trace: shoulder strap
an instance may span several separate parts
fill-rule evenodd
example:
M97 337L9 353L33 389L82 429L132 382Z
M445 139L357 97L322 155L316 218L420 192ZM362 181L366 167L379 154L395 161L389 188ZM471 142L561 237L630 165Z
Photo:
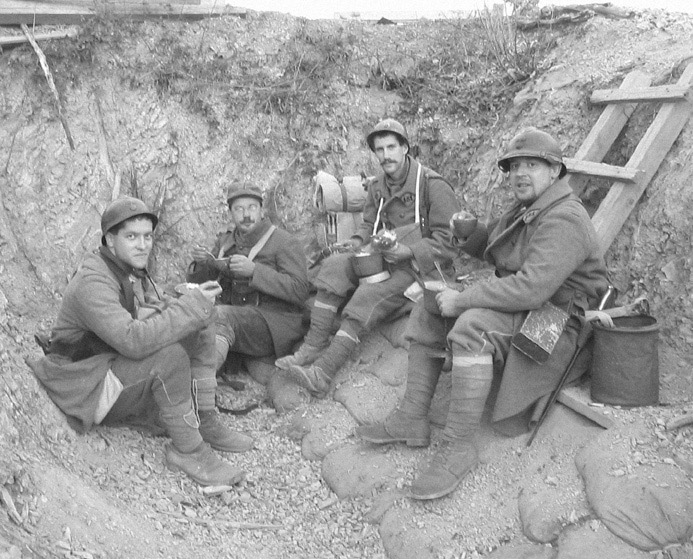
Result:
M428 183L429 174L427 168L425 173L423 167L417 160L419 167L417 177L416 193L417 197L416 205L419 217L417 221L420 225L422 237L427 238L431 237L429 224L430 198ZM423 192L420 192L419 180L422 174L424 178L423 185Z
M276 225L271 225L265 233L251 249L248 254L248 258L252 261L255 257L265 245L273 233L276 229Z

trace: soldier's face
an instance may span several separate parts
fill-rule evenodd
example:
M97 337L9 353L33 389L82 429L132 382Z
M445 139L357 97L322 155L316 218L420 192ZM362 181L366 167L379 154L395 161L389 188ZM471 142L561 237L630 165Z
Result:
M241 197L236 199L231 203L230 208L232 218L237 229L243 233L247 233L253 230L261 221L263 217L262 205L258 199L254 197Z
M531 204L546 190L557 180L561 169L560 165L551 164L544 159L532 157L515 157L509 161L509 181L517 200L524 204Z
M118 259L136 269L142 269L146 268L149 256L153 246L153 225L150 219L146 218L134 218L125 222L117 233L106 233L106 240L107 246Z
M388 134L376 137L373 141L374 152L384 172L391 177L399 177L404 169L408 147L404 144L400 144L397 136L393 134Z

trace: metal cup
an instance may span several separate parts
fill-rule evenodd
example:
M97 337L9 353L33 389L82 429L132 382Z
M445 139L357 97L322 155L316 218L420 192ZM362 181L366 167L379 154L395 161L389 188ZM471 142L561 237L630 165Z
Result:
M477 218L466 212L459 212L454 214L452 219L454 234L458 239L466 239L476 230L478 222Z

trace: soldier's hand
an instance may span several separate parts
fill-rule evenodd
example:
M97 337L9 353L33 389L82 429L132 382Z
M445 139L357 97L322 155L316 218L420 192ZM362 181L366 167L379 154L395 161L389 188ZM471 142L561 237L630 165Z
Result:
M447 317L456 317L460 315L464 309L457 304L458 297L460 292L454 289L447 288L436 295L436 300L440 309L442 316Z
M255 263L245 256L241 255L233 255L228 259L227 268L235 277L252 277L255 269Z
M394 246L386 250L381 251L385 261L392 263L396 263L404 261L413 258L413 253L410 247L401 243L396 243Z
M204 262L208 260L213 260L213 255L208 251L204 248L200 246L195 246L192 251L192 257L195 262Z
M358 237L352 237L341 244L346 247L347 247L352 250L357 250L363 246L363 241Z
M208 281L199 285L198 289L202 292L202 293L210 302L215 303L216 297L222 293L222 289L220 285L217 281Z

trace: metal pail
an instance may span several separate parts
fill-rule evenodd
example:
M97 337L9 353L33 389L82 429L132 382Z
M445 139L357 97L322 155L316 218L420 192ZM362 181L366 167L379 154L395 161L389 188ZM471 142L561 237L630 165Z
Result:
M594 342L591 375L591 396L594 401L608 404L628 406L639 406L656 405L659 401L658 323L652 316L635 316L629 317L613 318L615 328L607 328L598 324L594 324Z

